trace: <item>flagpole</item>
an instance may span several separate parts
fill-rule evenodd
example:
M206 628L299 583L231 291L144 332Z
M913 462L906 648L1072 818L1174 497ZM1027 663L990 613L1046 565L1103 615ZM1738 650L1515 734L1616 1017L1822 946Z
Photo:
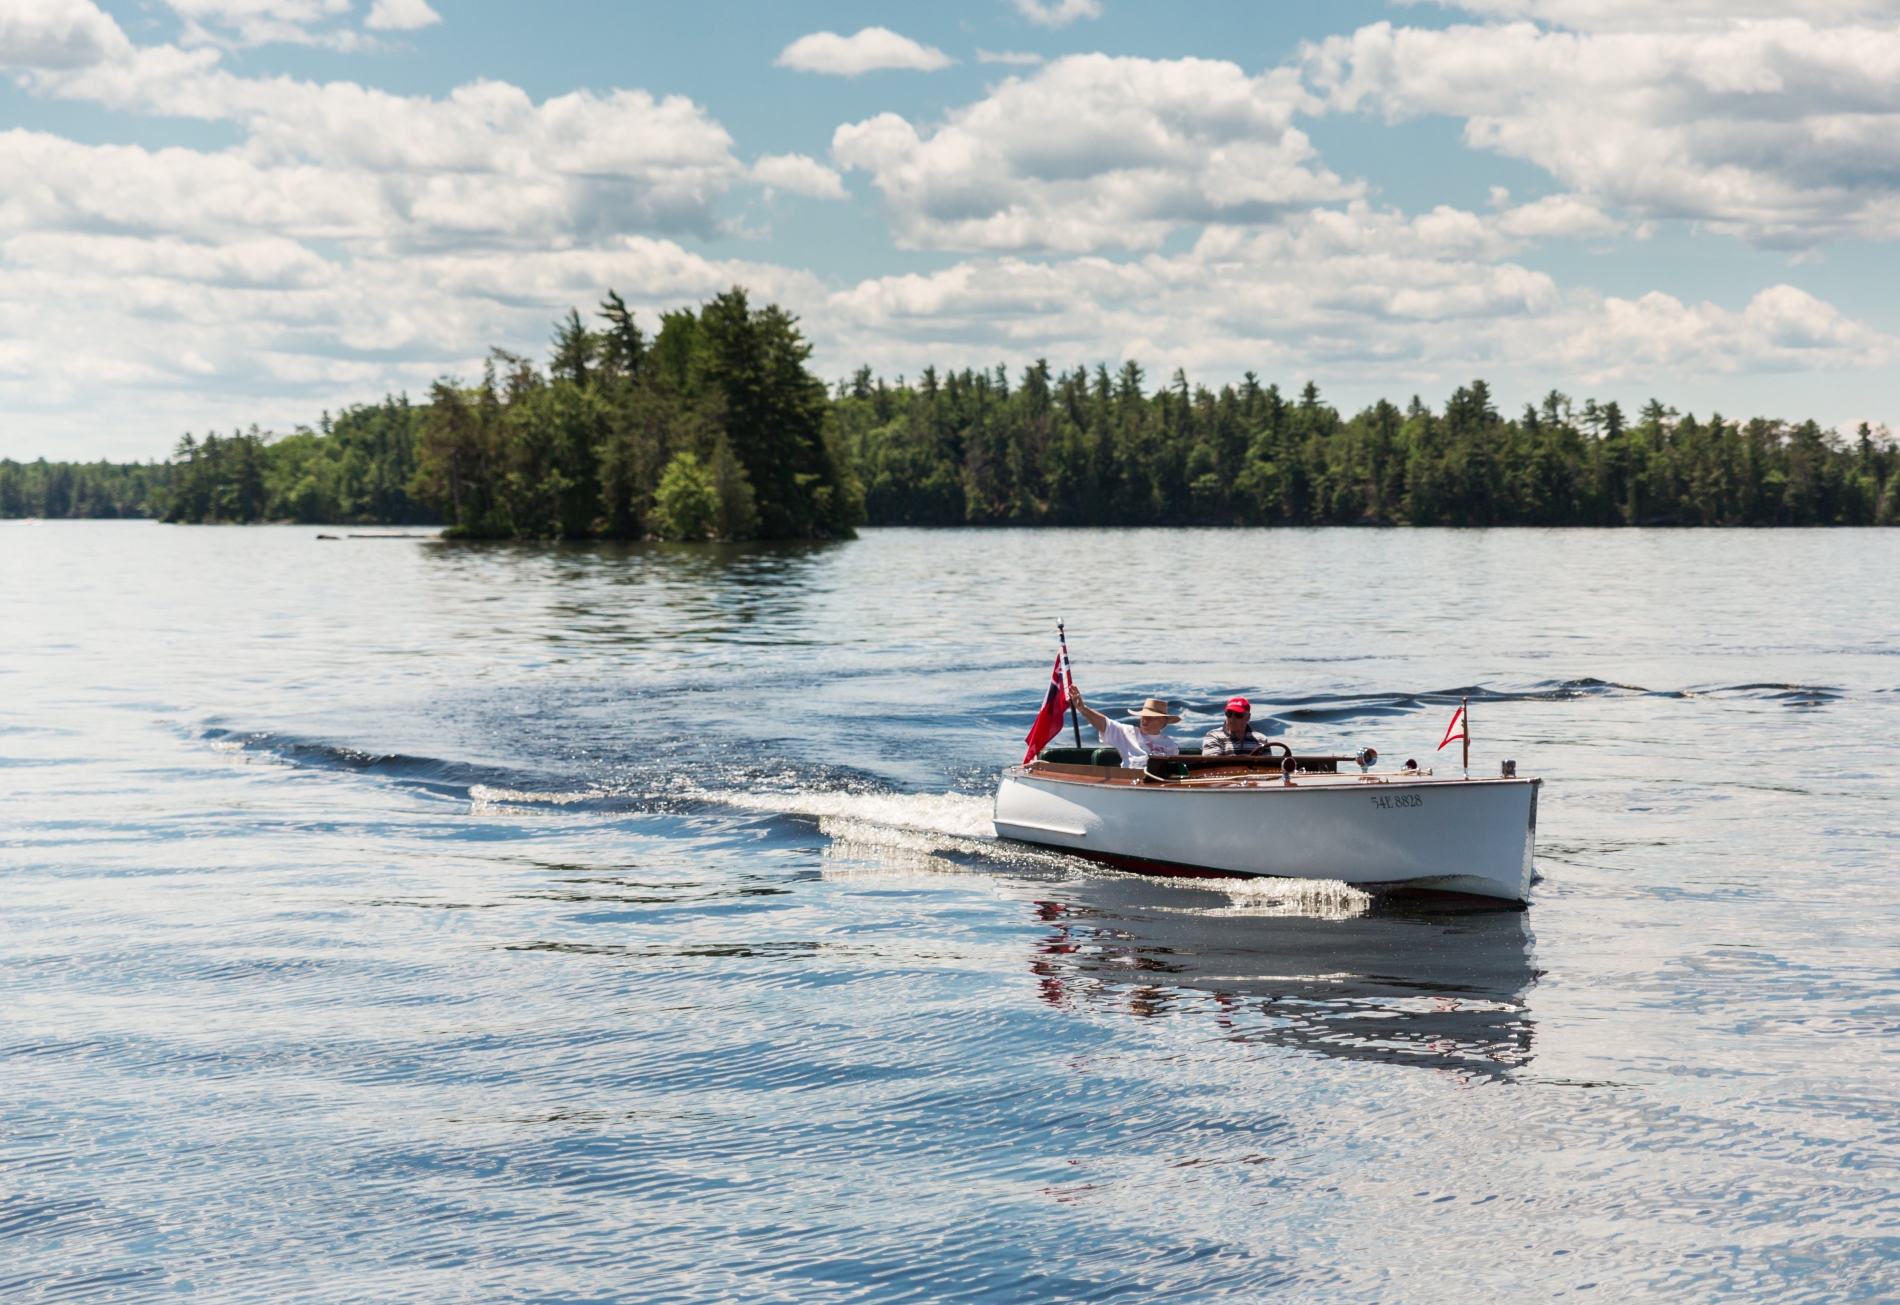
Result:
M1073 687L1072 669L1066 642L1066 634L1063 621L1059 619L1058 630L1060 646L1064 669L1065 689L1072 691ZM1080 748L1079 716L1072 703L1069 708L1075 747Z
M1462 698L1461 703L1463 742L1463 759L1464 779L1469 780L1470 730L1468 708L1468 698Z

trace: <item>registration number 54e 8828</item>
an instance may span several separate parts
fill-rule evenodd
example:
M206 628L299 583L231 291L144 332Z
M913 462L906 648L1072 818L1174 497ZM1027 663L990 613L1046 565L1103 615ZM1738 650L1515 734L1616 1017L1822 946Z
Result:
M1414 794L1369 794L1372 804L1382 809L1421 807L1423 803L1422 795Z

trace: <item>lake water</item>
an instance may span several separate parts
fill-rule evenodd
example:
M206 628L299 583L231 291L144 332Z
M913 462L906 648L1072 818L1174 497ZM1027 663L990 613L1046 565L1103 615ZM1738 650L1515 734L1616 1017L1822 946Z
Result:
M0 523L0 1299L1056 1301L1612 1299L1885 1300L1900 1296L1900 925L1894 746L1900 723L1900 532L884 531L820 546L470 546L419 539L316 540L314 529ZM1472 697L1473 772L1542 775L1537 880L1527 912L1349 905L1125 877L993 840L988 798L1039 704L1063 616L1081 686L1101 706L1171 696L1194 738L1242 691L1297 745L1430 763L1457 696Z

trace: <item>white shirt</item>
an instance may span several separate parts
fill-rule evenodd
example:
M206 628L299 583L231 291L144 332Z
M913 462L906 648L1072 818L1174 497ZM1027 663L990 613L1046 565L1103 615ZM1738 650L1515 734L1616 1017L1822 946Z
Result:
M1103 745L1115 748L1123 757L1123 766L1129 768L1145 768L1150 755L1179 755L1178 743L1163 734L1150 735L1142 733L1139 727L1108 720L1096 731Z

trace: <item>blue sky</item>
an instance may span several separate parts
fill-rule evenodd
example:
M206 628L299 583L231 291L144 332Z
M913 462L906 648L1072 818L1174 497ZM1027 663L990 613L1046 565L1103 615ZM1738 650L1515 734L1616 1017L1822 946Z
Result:
M1291 388L1311 379L1341 408L1417 394L1433 402L1478 375L1512 408L1551 389L1634 405L1653 395L1693 412L1899 423L1900 314L1887 290L1900 223L1900 1L1634 0L1136 4L1113 0L975 0L961 5L576 3L534 7L424 0L11 0L1 16L0 387L7 415L0 457L162 457L185 430L312 423L319 411L474 373L490 345L541 354L554 317L615 288L648 317L739 282L801 314L823 374L965 366L1142 362L1157 385L1177 367L1211 384L1251 371Z

